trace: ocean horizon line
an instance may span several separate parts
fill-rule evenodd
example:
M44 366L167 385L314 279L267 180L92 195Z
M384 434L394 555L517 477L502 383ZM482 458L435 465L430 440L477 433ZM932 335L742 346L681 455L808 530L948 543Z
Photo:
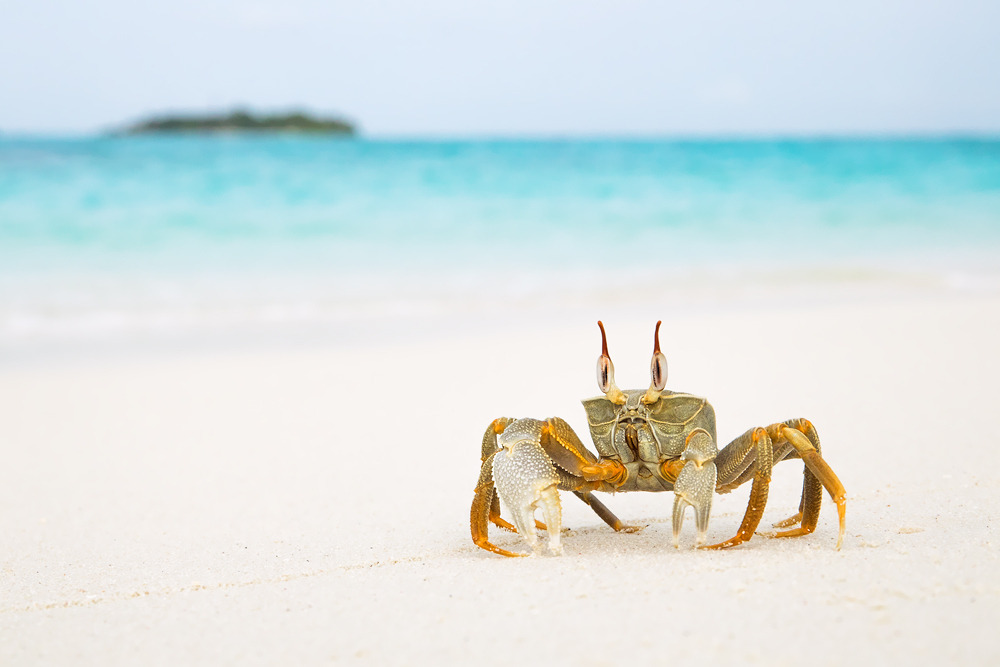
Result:
M781 143L918 142L935 143L961 141L1000 142L1000 129L978 131L964 130L927 132L885 131L855 132L683 132L645 133L641 132L573 133L543 132L531 133L368 133L361 131L353 135L329 135L290 131L178 131L128 135L113 129L57 132L6 131L0 126L0 141L80 141L102 139L141 141L167 138L272 140L277 138L307 140L311 142L335 141L340 142L405 143L699 143Z

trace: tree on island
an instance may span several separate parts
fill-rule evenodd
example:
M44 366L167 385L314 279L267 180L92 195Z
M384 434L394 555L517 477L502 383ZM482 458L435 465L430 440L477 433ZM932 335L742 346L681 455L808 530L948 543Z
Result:
M202 132L216 133L227 132L239 133L246 132L278 132L352 135L356 133L354 125L344 119L313 117L302 112L295 112L284 114L256 115L244 110L236 110L228 114L206 115L201 116L180 114L157 116L126 127L122 133L132 135L136 134Z

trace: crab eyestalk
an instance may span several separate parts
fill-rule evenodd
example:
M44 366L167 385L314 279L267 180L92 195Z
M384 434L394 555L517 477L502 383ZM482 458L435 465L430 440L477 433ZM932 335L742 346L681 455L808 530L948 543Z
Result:
M643 397L642 402L646 404L656 403L665 387L667 376L667 364L666 357L661 353L658 337L661 321L658 321L654 333L654 350L650 367L651 383L649 388Z
M609 355L605 332L602 321L598 321L602 336L602 353L598 359L597 368L597 378L599 387L601 391L609 400L618 405L624 405L626 401L626 395L616 386L614 378L614 367Z

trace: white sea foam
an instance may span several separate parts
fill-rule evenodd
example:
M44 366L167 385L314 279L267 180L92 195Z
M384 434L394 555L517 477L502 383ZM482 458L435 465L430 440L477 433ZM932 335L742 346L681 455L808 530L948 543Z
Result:
M508 272L500 265L488 271L380 272L346 274L286 271L281 273L230 272L206 275L86 274L7 279L0 286L0 345L36 341L102 339L147 334L172 336L245 331L263 327L274 329L402 321L415 318L492 317L510 311L532 313L629 309L636 311L677 312L739 302L745 304L792 299L821 300L855 300L882 295L1000 293L1000 273L854 265L689 268L675 271L635 270L550 270L516 267Z

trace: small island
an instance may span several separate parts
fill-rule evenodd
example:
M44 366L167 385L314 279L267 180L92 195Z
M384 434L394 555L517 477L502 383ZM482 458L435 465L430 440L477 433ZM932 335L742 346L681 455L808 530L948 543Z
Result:
M122 133L129 135L165 133L294 133L354 135L356 130L353 124L343 119L335 118L317 118L301 112L269 115L255 115L246 111L239 110L226 114L196 116L198 115L166 115L154 117L125 128Z

